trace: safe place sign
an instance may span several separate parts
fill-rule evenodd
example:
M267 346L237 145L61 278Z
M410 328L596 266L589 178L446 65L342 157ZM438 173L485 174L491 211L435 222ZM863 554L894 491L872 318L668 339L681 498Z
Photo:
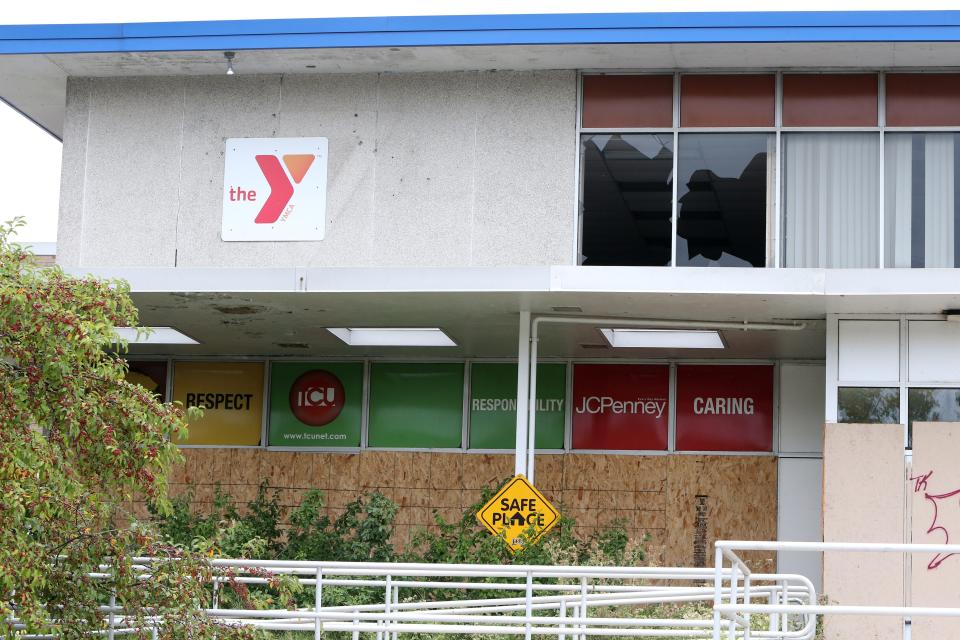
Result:
M533 543L559 522L560 514L522 474L516 476L510 481L476 514L479 521L492 533L499 536L503 531L508 546L513 553L523 547L525 542ZM524 532L531 533L526 540L522 537Z

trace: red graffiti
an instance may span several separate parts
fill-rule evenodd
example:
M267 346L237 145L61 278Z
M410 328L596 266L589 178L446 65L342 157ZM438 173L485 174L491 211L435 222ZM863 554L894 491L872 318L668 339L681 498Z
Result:
M947 528L938 523L939 509L939 503L952 498L957 499L957 506L960 507L960 488L946 493L934 494L927 492L928 482L933 474L932 470L925 474L916 476L911 476L910 480L914 482L914 493L923 492L924 499L930 502L933 508L933 513L931 524L925 533L930 534L936 531L941 532L944 538L944 544L950 544L950 534ZM937 569L947 558L958 554L954 553L936 553L927 566L928 570Z

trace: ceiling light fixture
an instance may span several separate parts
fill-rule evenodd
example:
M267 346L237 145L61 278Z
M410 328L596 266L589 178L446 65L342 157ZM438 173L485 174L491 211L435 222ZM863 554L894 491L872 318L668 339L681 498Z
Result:
M619 328L602 328L600 331L609 344L615 348L662 348L685 349L723 349L725 345L721 336L718 331L710 330L637 329Z
M235 52L231 51L225 51L223 55L227 61L227 66L226 75L234 75L235 73L233 66L233 60L235 56Z
M141 327L141 329L150 329L149 334L142 334L138 336L138 329L131 327L121 327L115 328L115 333L118 339L124 340L131 344L179 344L183 345L196 344L200 344L198 341L171 327L167 326L159 326L155 327Z
M327 330L349 346L406 346L429 347L453 347L458 345L444 332L438 328L327 328Z

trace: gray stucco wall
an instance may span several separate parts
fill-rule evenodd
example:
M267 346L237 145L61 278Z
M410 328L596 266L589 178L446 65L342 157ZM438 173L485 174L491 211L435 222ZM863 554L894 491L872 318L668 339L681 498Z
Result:
M73 78L68 83L57 260L66 267L131 266L469 266L573 264L576 73L569 71L533 72L461 72L457 73L136 78ZM224 141L227 137L326 136L330 143L326 239L320 242L224 243L220 239Z

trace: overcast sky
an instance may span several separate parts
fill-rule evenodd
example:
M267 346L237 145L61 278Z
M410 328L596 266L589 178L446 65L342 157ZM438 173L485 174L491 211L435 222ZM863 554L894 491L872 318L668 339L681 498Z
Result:
M73 0L47 0L43 2L4 2L0 24L20 24L171 21L194 20L455 14L607 12L706 11L957 9L957 0L782 0L774 4L766 0L644 0L504 0L497 2L489 0L354 0L347 2L288 0L282 3L242 2L235 0L167 0L163 2L131 2L127 0L102 0L94 2L77 2ZM6 153L0 154L0 187L5 195L1 220L22 214L28 221L18 237L23 241L51 242L56 240L56 220L58 208L61 146L59 142L4 105L0 103L0 136Z

